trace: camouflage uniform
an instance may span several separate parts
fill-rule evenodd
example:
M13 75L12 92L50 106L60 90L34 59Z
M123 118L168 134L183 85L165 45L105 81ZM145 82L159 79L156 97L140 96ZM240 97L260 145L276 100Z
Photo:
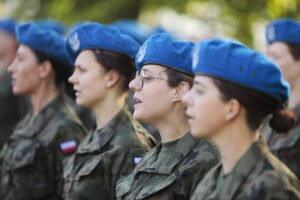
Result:
M9 137L12 133L15 126L26 114L29 110L30 106L30 104L27 98L23 96L17 96L12 93L11 76L8 72L5 71L0 69L0 149L1 149L4 143Z
M79 146L75 155L70 158L67 164L64 168L65 187L64 188L64 198L72 200L84 200L99 199L108 200L115 199L115 189L116 181L123 176L127 175L134 169L135 165L134 160L140 158L155 144L154 140L148 132L136 121L132 117L127 108L123 108L106 126L93 132L85 138Z
M222 165L220 164L209 171L203 180L197 187L192 197L192 200L233 200L237 199L258 200L295 200L300 199L300 185L295 175L270 152L264 140L260 137L259 141L255 142L237 163L233 170L228 174L226 176L222 185L217 186L218 177L222 169Z
M295 127L286 135L282 135L278 134L274 131L272 131L270 127L266 124L263 128L262 133L266 138L270 149L272 153L276 156L284 163L295 173L299 180L300 178L300 104L293 110L298 118Z
M162 145L159 145L146 154L140 164L135 169L133 173L118 182L116 190L117 194L117 199L131 200L136 199L159 200L170 200L189 199L197 184L212 167L216 165L219 160L219 156L217 150L207 140L203 139L200 140L192 137L189 133L182 137L165 158L159 160L160 162L156 162L159 153Z
M61 144L67 141L75 140L77 143L85 137L85 130L72 109L66 102L66 96L60 95L39 112L36 116L32 116L31 111L16 127L14 132L4 146L0 154L0 200L20 200L35 199L52 200L61 199L61 195L63 187L63 180L62 176L63 162L65 158L70 156L70 153L62 153Z

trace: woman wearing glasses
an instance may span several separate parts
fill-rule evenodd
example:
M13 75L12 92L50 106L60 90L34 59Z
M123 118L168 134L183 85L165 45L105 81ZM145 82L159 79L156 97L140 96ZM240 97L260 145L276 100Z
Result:
M258 130L265 118L269 115L273 117L270 124L275 130L282 129L289 130L295 121L293 113L285 109L286 103L289 97L289 84L283 80L279 68L263 55L237 42L228 42L215 39L213 40L203 41L196 45L194 52L193 65L195 74L194 85L190 92L184 98L184 102L188 105L187 112L192 134L197 137L210 139L217 147L221 155L221 163L209 171L197 187L192 199L201 200L224 199L228 200L243 199L251 200L292 199L300 199L300 185L295 175L283 164L270 153L267 145ZM211 113L219 113L212 117Z
M124 103L128 89L128 83L135 74L134 61L132 57L136 54L139 46L131 37L121 34L117 29L109 27L96 23L86 23L76 28L67 38L67 49L70 57L75 60L75 71L69 80L74 86L76 93L76 103L82 106L90 109L95 113L97 124L97 129L89 134L82 142L79 146L74 156L70 159L65 167L64 175L65 181L64 194L64 198L73 200L92 199L111 200L115 199L115 185L117 180L123 176L128 175L138 163L143 155L155 144L151 137L139 123L133 119Z
M185 114L185 107L182 102L183 95L188 92L192 85L191 64L191 58L190 54L194 45L190 42L173 41L168 34L156 34L148 39L141 48L136 58L136 65L138 72L134 80L130 81L129 88L134 91L134 97L135 101L133 117L138 120L151 125L157 128L160 134L162 142L144 156L141 162L130 175L118 182L117 189L117 199L144 199L163 200L190 199L190 195L206 172L218 162L218 155L213 146L205 139L200 140L193 138L189 132L189 128Z

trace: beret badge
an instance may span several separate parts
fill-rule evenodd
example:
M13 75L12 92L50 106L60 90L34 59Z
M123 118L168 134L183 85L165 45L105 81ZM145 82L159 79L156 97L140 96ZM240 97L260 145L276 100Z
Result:
M72 50L76 52L80 47L80 41L79 41L77 32L75 33L69 38L69 42L72 49Z

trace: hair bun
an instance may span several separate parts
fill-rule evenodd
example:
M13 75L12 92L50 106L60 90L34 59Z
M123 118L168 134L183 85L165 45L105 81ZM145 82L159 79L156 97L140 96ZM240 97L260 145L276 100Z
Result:
M269 123L271 127L272 128L277 132L282 134L286 134L292 129L295 124L296 120L296 116L293 111L286 109L280 109L275 112Z

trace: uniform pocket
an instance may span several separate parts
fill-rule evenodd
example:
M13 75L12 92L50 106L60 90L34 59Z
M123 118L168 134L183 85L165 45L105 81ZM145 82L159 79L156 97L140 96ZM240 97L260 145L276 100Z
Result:
M24 140L16 141L12 142L5 150L5 154L3 156L3 165L4 169L11 170L17 169L25 166L29 165L34 162L34 159L36 154L37 144L33 141L29 139L22 139Z
M78 172L75 177L75 180L78 180L83 177L86 176L90 175L98 165L102 159L102 157L103 156L99 155L95 157L94 156L91 160L90 158L89 161L83 165L81 169Z
M143 187L143 188L139 193L136 199L143 199L152 195L153 195L158 192L163 190L168 187L177 180L177 176L173 174L166 177L154 178L149 182L148 181L147 186Z
M131 186L134 179L134 174L130 174L130 175L126 177L119 180L118 180L116 188L116 197L119 198L121 197L130 191Z

